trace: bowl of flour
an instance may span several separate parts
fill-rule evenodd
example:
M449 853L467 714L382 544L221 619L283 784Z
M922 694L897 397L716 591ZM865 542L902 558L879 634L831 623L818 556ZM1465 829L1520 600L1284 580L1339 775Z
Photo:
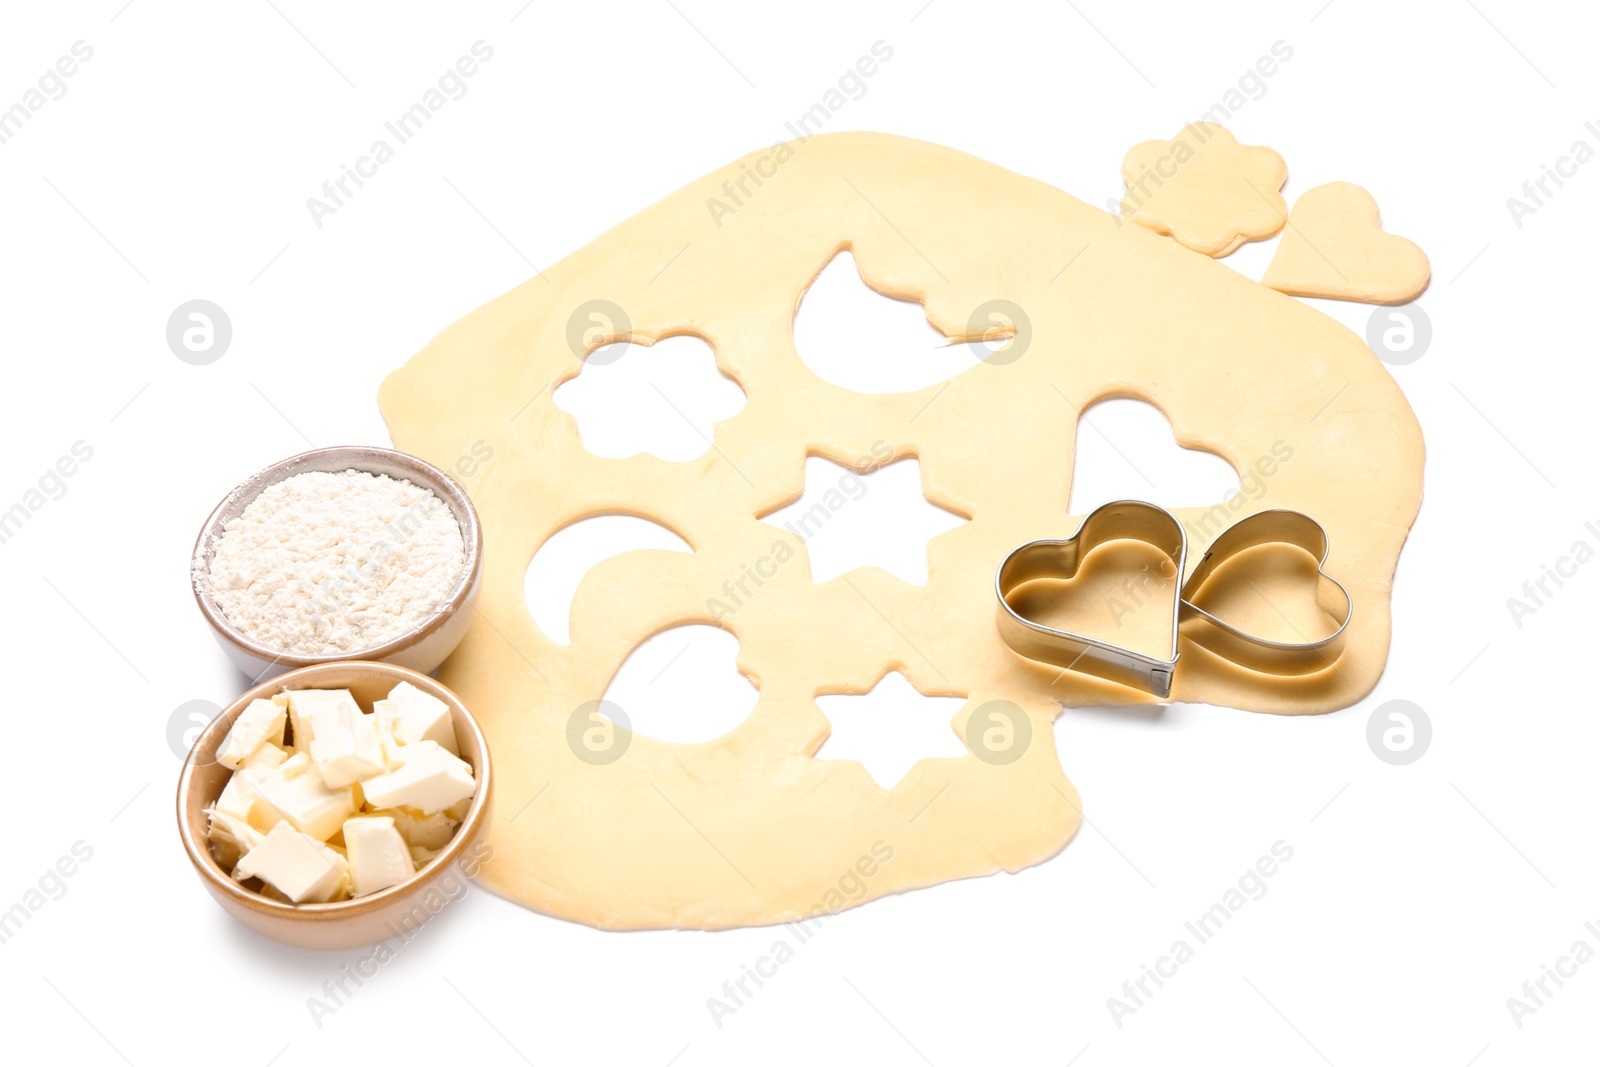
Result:
M428 673L438 667L465 635L482 581L482 536L477 515L465 492L449 475L416 457L377 447L343 446L305 452L261 470L229 493L207 519L196 542L191 569L193 592L222 649L242 672L259 681L305 665L346 660L378 660Z

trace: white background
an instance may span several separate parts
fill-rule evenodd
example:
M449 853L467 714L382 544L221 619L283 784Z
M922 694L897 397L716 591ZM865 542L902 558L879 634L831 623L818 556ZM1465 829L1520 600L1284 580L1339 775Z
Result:
M1590 564L1518 628L1505 602L1600 521L1593 470L1594 244L1600 161L1586 165L1518 228L1505 202L1581 137L1598 148L1593 13L1497 0L1409 5L1351 0L1215 5L957 3L737 3L340 5L103 0L74 5L10 5L0 19L0 106L10 106L79 39L94 55L0 152L0 334L5 370L0 507L10 507L78 440L94 455L0 552L0 593L8 604L2 909L17 903L78 840L94 854L0 951L0 1046L11 1061L276 1064L327 1062L907 1063L1570 1063L1594 1059L1600 962L1587 964L1518 1028L1505 1002L1600 921L1595 829L1594 604L1600 565ZM1289 197L1332 179L1359 182L1379 199L1386 227L1420 242L1433 260L1431 350L1393 369L1427 436L1426 500L1397 572L1391 661L1371 698L1325 717L1283 718L1212 707L1066 710L1055 737L1089 821L1060 856L1031 870L916 891L842 914L719 1029L705 1001L771 945L776 932L608 934L543 917L477 890L450 908L318 1028L305 1002L360 953L293 952L236 927L205 895L181 854L170 801L180 765L165 733L172 711L190 699L226 704L243 688L194 611L185 572L194 532L219 496L256 468L316 443L388 442L374 402L378 381L447 324L696 176L775 139L879 39L895 54L829 128L887 131L945 143L1100 203L1119 193L1123 152L1207 111L1279 39L1294 55L1228 124L1243 142L1273 145L1290 164ZM480 38L495 55L432 122L319 230L304 204ZM1295 855L1215 940L1118 1028L1105 1004L1280 839ZM209 367L180 363L164 341L171 310L194 297L216 301L232 319L232 347ZM1433 721L1432 747L1409 767L1380 763L1364 740L1369 715L1388 699L1414 700ZM1133 465L1160 468L1171 439L1104 412ZM1326 310L1362 334L1370 308L1327 303ZM1259 278L1270 243L1228 260ZM726 676L726 656L683 669Z

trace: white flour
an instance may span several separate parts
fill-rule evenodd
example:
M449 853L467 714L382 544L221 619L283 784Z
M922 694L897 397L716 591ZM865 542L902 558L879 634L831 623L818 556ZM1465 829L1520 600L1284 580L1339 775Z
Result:
M247 637L273 650L303 655L341 654L377 646L424 622L445 600L465 568L464 537L449 507L434 493L408 481L360 471L301 473L269 486L226 525L216 542L208 573L214 600L224 615Z

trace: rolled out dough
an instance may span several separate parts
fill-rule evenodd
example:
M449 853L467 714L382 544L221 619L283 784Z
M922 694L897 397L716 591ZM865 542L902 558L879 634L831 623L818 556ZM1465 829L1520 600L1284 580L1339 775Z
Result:
M1296 200L1273 258L1261 281L1270 288L1293 295L1330 298L1378 304L1405 304L1416 298L1427 287L1431 274L1429 260L1421 248L1409 239L1381 231L1378 203L1363 187L1347 182L1333 182L1308 190Z
M1333 540L1327 569L1355 598L1347 651L1334 669L1303 679L1254 676L1183 645L1174 698L1287 714L1328 711L1360 699L1381 674L1389 636L1389 587L1400 550L1421 499L1423 444L1417 422L1392 378L1359 338L1323 313L1049 186L945 147L879 134L836 133L762 150L697 180L449 327L382 385L379 402L397 445L449 468L480 440L494 457L464 480L483 518L486 560L480 615L441 673L487 731L499 781L485 883L533 909L605 928L724 927L784 921L939 882L1035 865L1058 852L1080 825L1079 801L1059 762L1050 725L1062 705L1148 700L1144 694L1019 659L1000 641L994 622L994 567L1022 541L1072 534L1081 519L1067 514L1079 411L1107 395L1143 397L1167 414L1179 444L1221 454L1241 473L1244 492L1210 509L1184 509L1192 565L1227 524L1264 507L1300 508L1322 522ZM549 394L584 366L568 345L570 323L587 321L597 300L610 302L586 343L697 334L750 397L746 408L716 428L714 446L692 462L592 457ZM880 293L924 302L930 322L952 339L982 335L998 300L1028 320L1003 355L916 394L862 395L820 381L795 354L790 325L809 282L844 247ZM917 587L869 567L818 585L809 580L798 540L754 518L801 496L807 454L849 464L887 450L919 459L926 496L971 520L928 543L929 583ZM575 756L568 727L642 640L675 624L718 621L740 640L739 667L761 690L756 710L735 730L707 744L673 744L633 735L621 757L603 764ZM950 724L959 736L1023 738L1005 758L923 759L890 791L854 762L813 759L828 731L816 694L866 691L893 669L926 693L968 698ZM523 601L523 573L538 547L563 526L599 512L630 512L662 522L692 545L693 554L639 550L603 561L578 586L567 648L538 631ZM1265 632L1315 610L1303 565L1240 558L1260 592L1222 591L1208 607ZM1106 592L1057 607L1062 626L1107 626L1108 568L1137 560L1117 551L1079 577ZM731 615L723 583L762 573ZM1009 724L992 700L1022 709Z

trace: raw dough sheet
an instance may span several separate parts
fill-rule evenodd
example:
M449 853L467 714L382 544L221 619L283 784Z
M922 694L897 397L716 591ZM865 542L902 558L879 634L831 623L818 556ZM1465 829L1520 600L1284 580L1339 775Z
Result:
M1165 412L1181 445L1214 451L1238 469L1247 492L1212 509L1178 511L1190 529L1190 567L1222 528L1256 509L1291 507L1317 518L1332 539L1327 569L1355 599L1347 650L1334 669L1299 680L1252 675L1183 645L1173 698L1285 714L1329 711L1360 699L1377 681L1388 649L1390 579L1421 498L1423 443L1415 417L1388 372L1359 338L1324 314L1149 230L1117 219L1057 189L948 148L880 134L830 134L756 152L685 187L448 328L381 386L380 404L397 446L448 468L481 438L495 455L467 484L484 522L486 569L479 617L440 675L483 723L499 779L486 883L538 911L603 927L724 927L785 921L940 882L1034 865L1057 853L1080 825L1079 797L1062 772L1050 725L1062 706L1149 699L1092 678L1020 660L1001 643L994 624L993 570L1009 549L1032 538L1069 536L1081 521L1067 512L1079 412L1105 396L1142 397ZM575 710L599 697L630 650L658 630L713 619L707 605L779 541L804 554L793 535L756 519L801 495L808 454L850 465L886 444L897 458L917 457L927 498L971 520L929 542L929 583L919 588L872 568L814 585L802 560L789 561L723 624L740 642L740 667L760 689L759 705L741 726L711 743L684 745L633 735L622 757L602 765L577 758L567 740ZM716 428L714 447L692 462L592 457L550 393L584 366L568 344L571 323L598 299L624 310L627 322L589 342L699 335L749 397L746 408ZM795 355L791 321L810 280L844 247L875 290L924 303L930 322L952 339L980 335L996 300L1021 308L1011 361L978 362L946 384L909 394L861 395L822 382ZM818 693L863 692L894 669L925 693L968 698L950 725L964 739L976 708L999 699L1023 709L1020 725L984 714L972 736L994 729L1015 758L924 759L887 792L857 763L813 759L829 728L813 699ZM568 647L541 634L523 603L523 572L540 545L563 526L601 511L641 514L681 534L694 552L632 551L597 565L576 590ZM1235 563L1246 574L1206 606L1267 635L1320 626L1306 559L1266 548ZM1108 634L1108 600L1138 562L1119 551L1082 573L1071 606L1044 597L1039 612Z

